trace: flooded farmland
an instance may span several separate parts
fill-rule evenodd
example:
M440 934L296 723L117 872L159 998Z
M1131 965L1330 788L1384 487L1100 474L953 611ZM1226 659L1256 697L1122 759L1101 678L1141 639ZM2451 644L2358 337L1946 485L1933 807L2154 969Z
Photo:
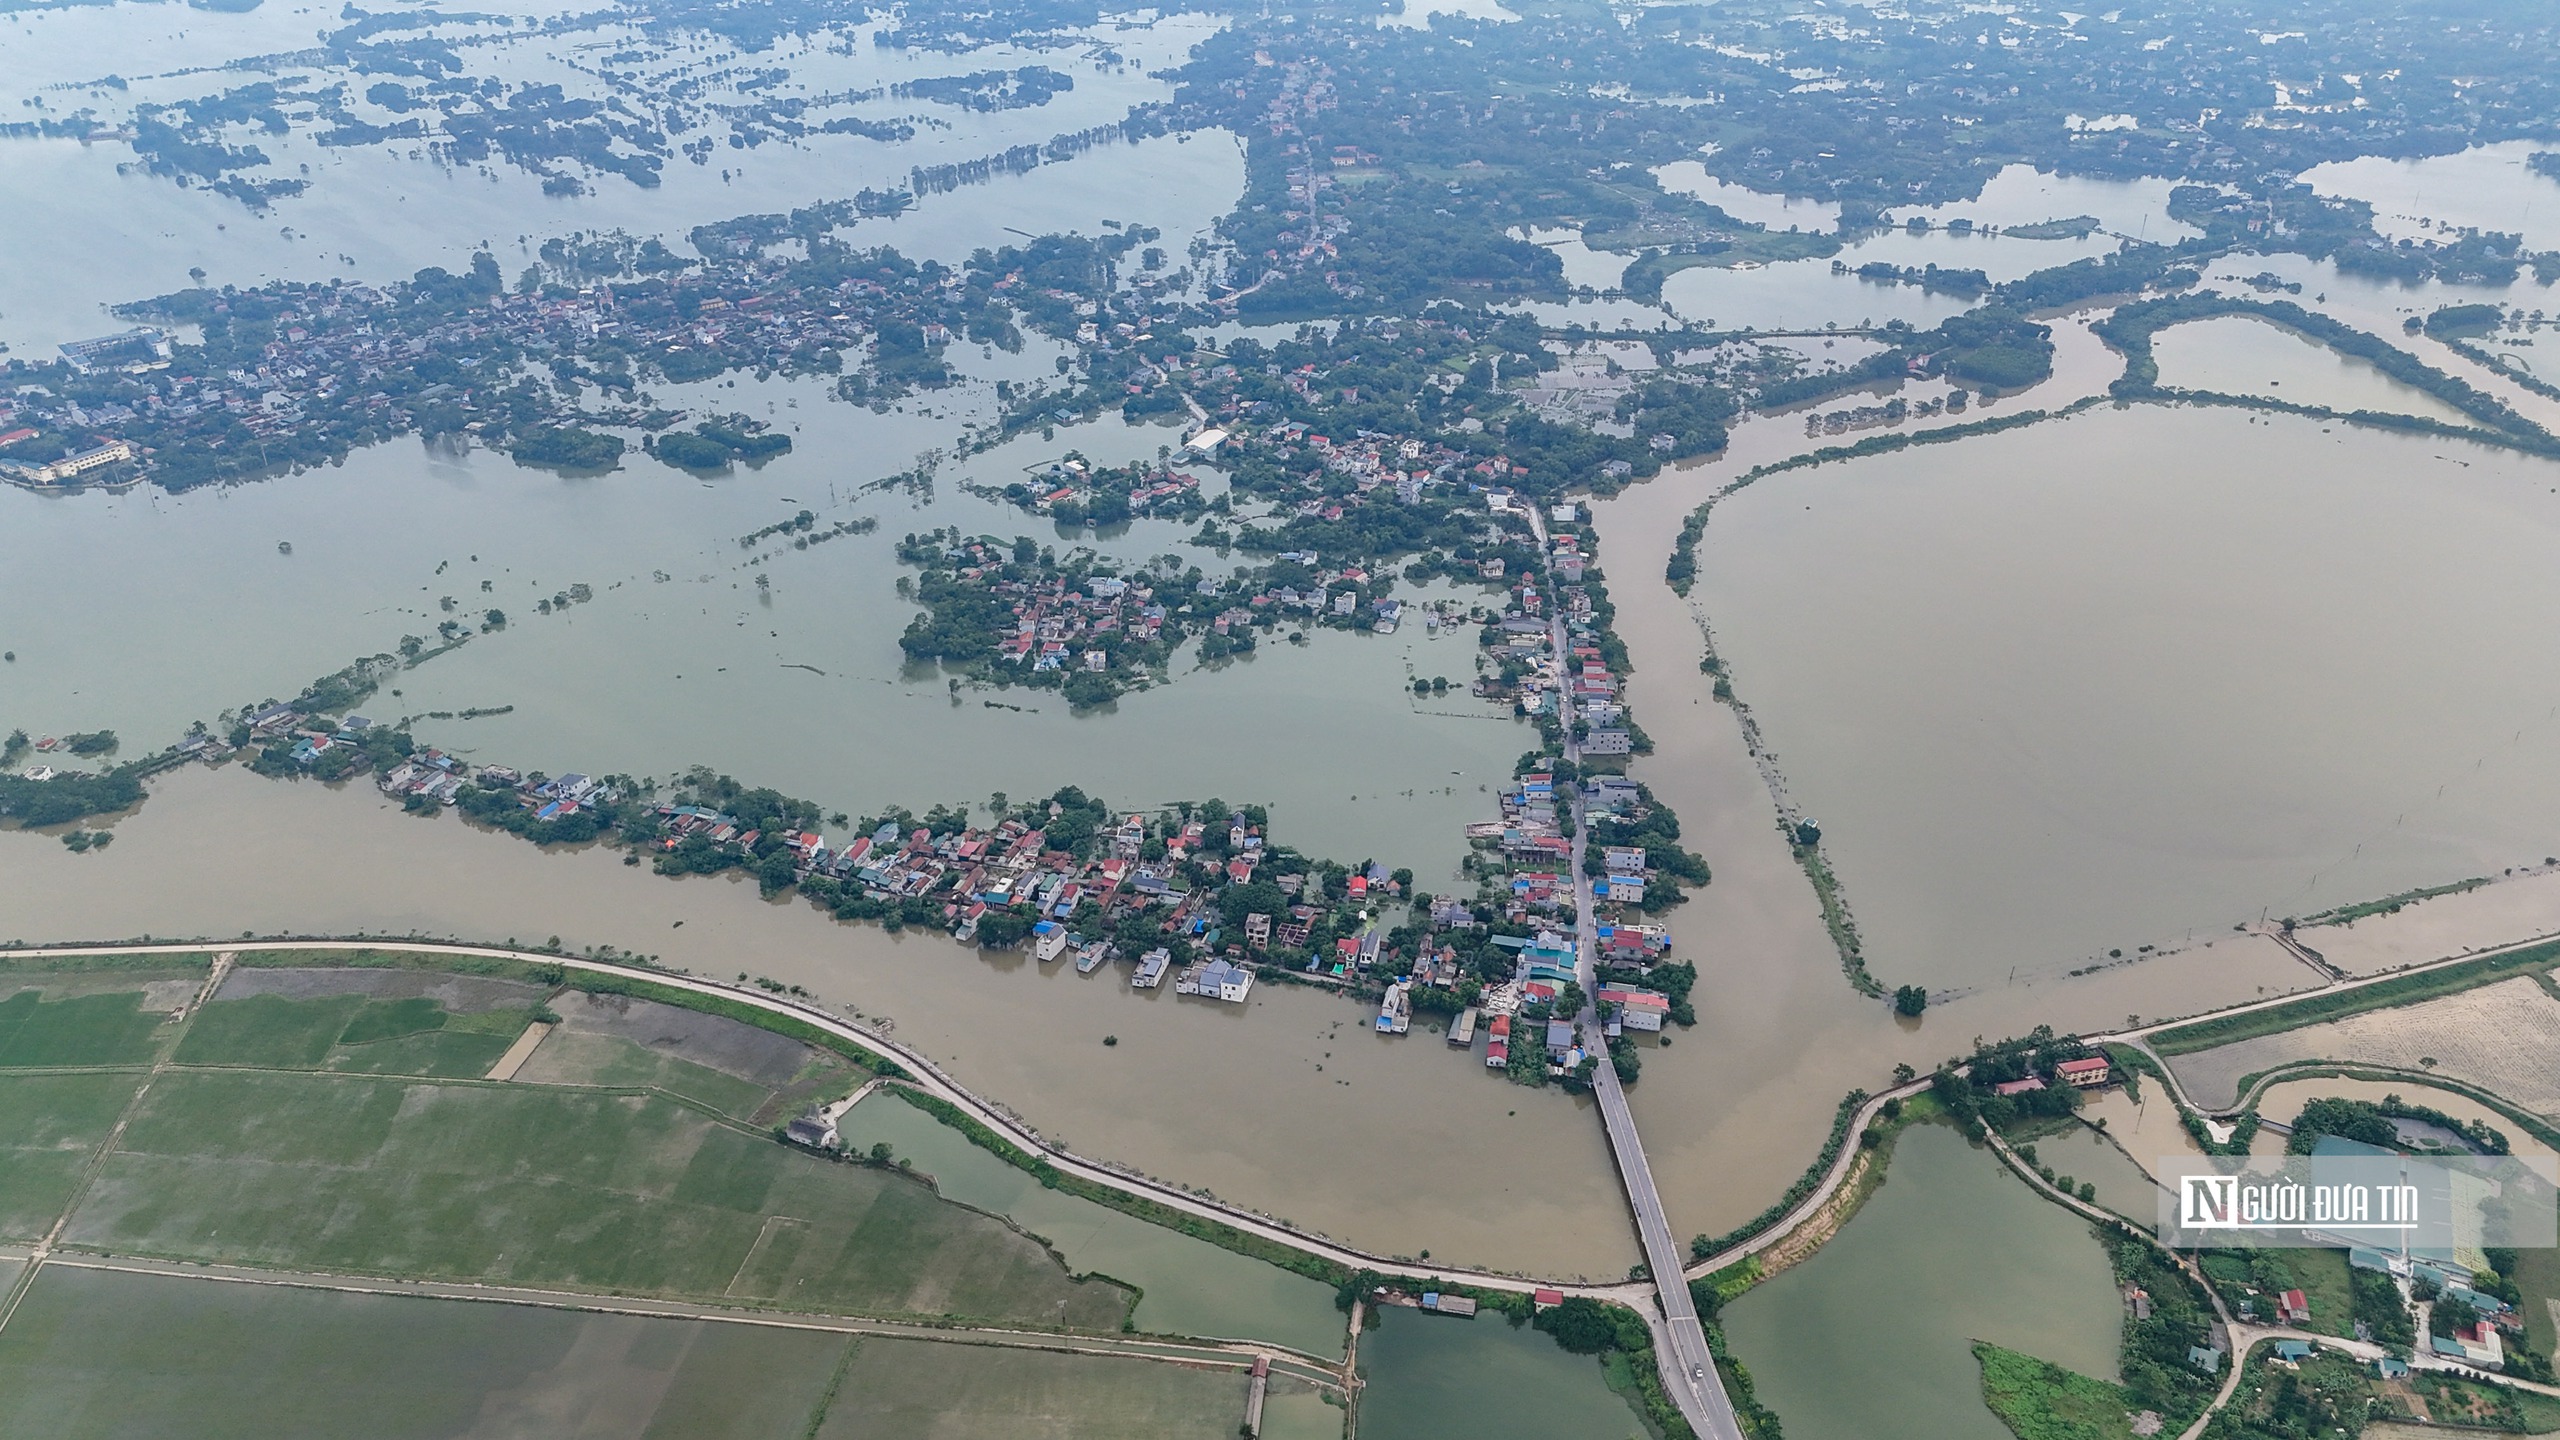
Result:
M2539 558L2560 522L2560 466L2481 447L2222 411L2107 410L1968 443L1788 473L1734 495L1707 529L1696 596L1800 806L1818 819L1879 971L1957 987L1999 983L2015 969L2083 965L2118 952L2538 859L2551 849L2560 784L2560 684L2543 612L2560 584Z

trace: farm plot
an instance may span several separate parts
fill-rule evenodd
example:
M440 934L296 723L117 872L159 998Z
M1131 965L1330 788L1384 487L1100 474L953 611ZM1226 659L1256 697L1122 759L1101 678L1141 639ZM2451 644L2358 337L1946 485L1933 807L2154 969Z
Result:
M140 1071L42 1075L0 1075L0 1240L40 1239L74 1197L80 1174L143 1080Z
M153 1058L167 1013L145 1009L146 994L141 985L131 984L120 990L54 999L38 988L21 988L0 1001L0 1068L16 1068L148 1064ZM0 980L0 989L19 982Z
M463 1078L484 1074L529 1022L549 987L497 977L388 966L276 966L236 968L196 1018L176 1058L182 1064L324 1069L360 1073Z
M1076 1281L1047 1249L993 1217L942 1200L923 1184L892 1172L818 1160L660 1098L498 1085L205 1070L164 1073L110 1157L65 1238L90 1249L259 1265L762 1301L789 1308L962 1317L1116 1330L1130 1309L1130 1291L1105 1281Z
M2313 1060L2352 1061L2432 1073L2477 1084L2519 1106L2545 1115L2560 1116L2560 1069L2550 1058L2560 1052L2560 1003L2528 976L2396 1008L2382 1009L2171 1057L2169 1062L2194 1102L2216 1109L2234 1104L2244 1078L2287 1064Z
M365 1295L48 1266L0 1339L0 1433L69 1439L182 1434L200 1440L298 1440L363 1434L371 1440L419 1440L448 1436L618 1435L713 1440L761 1440L804 1433L847 1342L842 1336L707 1322L605 1315L414 1297Z
M377 966L243 966L229 973L214 999L225 1001L270 994L293 1001L352 995L385 1000L428 998L450 1013L467 1014L496 1010L521 1011L541 1001L550 987L496 977L454 973L448 971Z
M817 1435L818 1440L1057 1440L1106 1435L1118 1440L1219 1440L1239 1432L1249 1382L1240 1372L1199 1370L1138 1360L873 1338L863 1340Z
M568 991L552 1002L561 1022L514 1077L519 1082L655 1088L694 1100L742 1120L760 1114L779 1091L791 1100L843 1081L849 1069L839 1059L800 1042L735 1020L626 996Z

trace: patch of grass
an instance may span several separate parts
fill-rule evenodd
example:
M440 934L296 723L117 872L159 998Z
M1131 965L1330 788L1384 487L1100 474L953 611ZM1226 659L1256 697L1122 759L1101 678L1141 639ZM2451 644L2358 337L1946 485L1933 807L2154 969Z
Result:
M1130 1310L1131 1292L1107 1281L1075 1281L1040 1243L896 1173L829 1163L718 1123L666 1099L534 1087L463 1085L342 1075L199 1070L163 1074L71 1226L70 1241L93 1248L177 1258L636 1293L749 1298L788 1308L960 1317L1116 1331ZM798 1220L759 1247L769 1214Z
M439 1030L445 1026L449 1015L439 1002L426 996L396 999L369 999L359 1008L336 1039L338 1045L351 1046Z
M502 1010L455 1016L431 998L375 999L353 993L298 1000L270 994L208 1003L199 1010L175 1056L177 1063L195 1066L325 1070L359 1074L409 1075L459 1079L483 1076L529 1022L530 1010Z
M2560 1251L2548 1248L2518 1250L2517 1274L2512 1276L2524 1298L2524 1304L2519 1307L2526 1323L2528 1343L2535 1350L2549 1355L2560 1342L2560 1325L2556 1325L2548 1302L2560 1298Z
M2123 1388L1996 1345L1977 1341L1972 1347L1980 1366L1985 1403L2020 1440L2132 1440L2132 1400Z
M445 1030L371 1042L358 1047L339 1049L327 1058L325 1069L338 1073L456 1079L475 1079L486 1075L510 1046L513 1036Z
M2340 925L2377 915L2395 913L2407 905L2442 896L2462 893L2492 883L2488 877L2473 877L2441 885L2414 889L2375 899L2339 907L2302 918L2297 924L2304 926Z
M404 1296L375 1296L48 1267L0 1340L0 1434L100 1440L116 1436L185 1436L192 1440L270 1440L290 1436L361 1436L368 1440L430 1440L464 1434L675 1436L688 1440L764 1440L799 1433L844 1343L842 1336L743 1325L593 1314Z
M2524 1425L2524 1433L2531 1435L2543 1435L2560 1432L2560 1399L2531 1392L2511 1391Z
M209 971L212 960L211 954L143 953L84 956L0 955L0 975L32 972L41 974L106 973L149 971L199 975Z
M2354 1294L2345 1250L2333 1249L2284 1249L2265 1252L2276 1258L2291 1277L2294 1287L2303 1289L2312 1317L2300 1327L2317 1333L2346 1337L2353 1336Z
M520 1082L656 1089L694 1101L743 1121L754 1114L773 1093L766 1088L709 1067L658 1052L621 1037L555 1029L516 1078Z
M363 996L353 994L298 1001L275 995L257 995L235 1000L214 1001L200 1007L174 1057L178 1064L190 1065L316 1068L325 1060L337 1039L367 1002Z
M656 982L583 972L569 972L565 983L593 994L627 995L731 1019L798 1040L838 1055L864 1069L889 1078L903 1078L905 1071L896 1063L842 1037L795 1016L769 1011L744 1001L717 995L706 995Z
M1116 1440L1179 1440L1234 1435L1242 1418L1247 1381L1239 1372L1201 1370L1136 1360L867 1337L861 1345L818 1432L819 1440L1064 1440L1107 1435Z
M2520 973L2549 968L2560 956L2560 940L2385 980L2351 990L2318 992L2264 1009L2226 1017L2202 1019L2151 1035L2150 1048L2163 1055L2180 1055L2283 1032L2376 1009L2393 1008L2466 990Z
M25 990L0 1001L0 1068L144 1064L153 1060L157 1034L166 1017L140 1010L143 995L137 991L95 994L44 1002L36 991Z
M0 1239L25 1241L41 1238L74 1197L81 1173L143 1080L140 1071L57 1075L0 1075Z

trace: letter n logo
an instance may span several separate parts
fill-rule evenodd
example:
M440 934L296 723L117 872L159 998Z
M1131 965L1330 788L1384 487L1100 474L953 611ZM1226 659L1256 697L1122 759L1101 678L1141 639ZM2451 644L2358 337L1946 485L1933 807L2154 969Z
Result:
M2215 1175L2199 1176L2182 1176L2184 1201L2180 1228L2239 1228L2236 1213L2236 1177Z

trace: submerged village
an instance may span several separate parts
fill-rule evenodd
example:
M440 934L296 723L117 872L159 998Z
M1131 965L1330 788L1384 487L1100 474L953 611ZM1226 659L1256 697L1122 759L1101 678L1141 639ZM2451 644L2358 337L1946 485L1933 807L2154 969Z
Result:
M1466 893L1433 894L1387 860L1311 858L1277 841L1265 807L1209 800L1132 811L1068 787L1044 799L854 817L698 769L673 785L471 762L355 712L388 678L432 653L375 657L190 736L145 765L235 761L272 778L345 783L364 776L416 814L454 809L472 823L548 845L606 841L668 876L742 871L771 896L794 892L840 920L942 930L964 945L1027 949L1037 962L1139 989L1166 988L1209 1005L1247 1005L1257 984L1301 984L1331 989L1373 1010L1376 1031L1403 1036L1418 1026L1519 1084L1585 1087L1604 1047L1628 1081L1642 1068L1633 1038L1691 1022L1692 966L1673 957L1667 928L1648 919L1707 878L1703 862L1679 847L1677 819L1623 768L1648 743L1625 707L1601 575L1575 524L1580 506L1531 502L1504 488L1466 484L1471 526L1489 557L1462 566L1489 599L1464 610L1447 600L1427 609L1428 626L1477 624L1482 659L1471 693L1531 720L1542 737L1467 834ZM1053 555L1044 583L1002 581L1016 551L953 537L948 556L974 562L944 577L997 604L969 617L987 627L995 662L1035 685L1068 643L1142 646L1155 664L1186 634L1239 646L1289 623L1392 632L1400 604L1370 597L1361 567L1322 568L1309 552L1214 583L1196 605L1115 576L1060 575ZM909 537L910 559L944 564L943 540ZM950 606L928 604L918 626L953 628ZM1076 659L1073 675L1099 681L1120 667ZM1271 581L1272 568L1305 573L1306 590ZM64 742L47 736L12 748L54 754Z

